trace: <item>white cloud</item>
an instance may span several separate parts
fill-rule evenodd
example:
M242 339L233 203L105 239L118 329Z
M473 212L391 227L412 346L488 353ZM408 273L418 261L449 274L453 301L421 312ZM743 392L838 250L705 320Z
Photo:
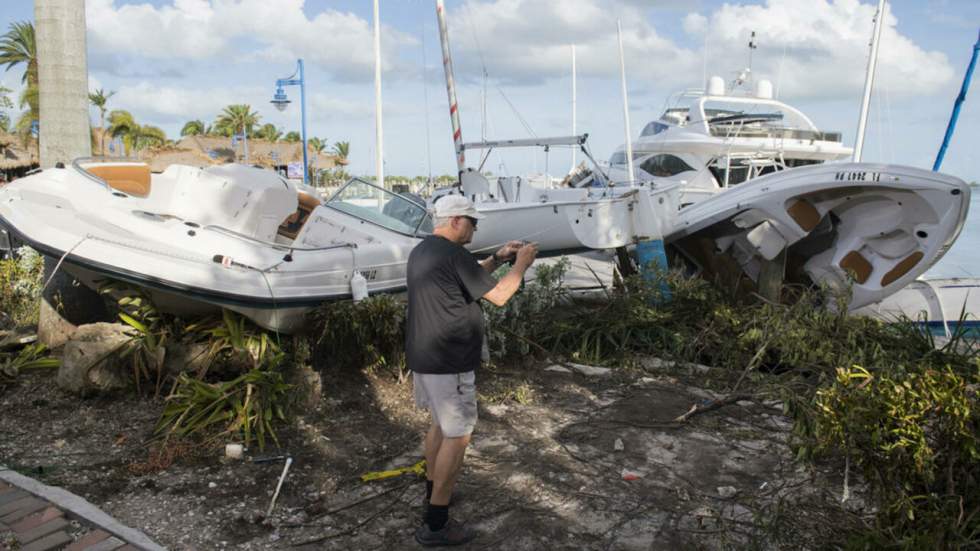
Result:
M756 31L758 48L754 51L753 70L756 76L779 81L780 96L834 98L853 97L863 86L876 5L855 0L769 0L763 5L724 5L710 16L708 53L709 67L727 78L747 64L750 32ZM923 49L898 31L896 18L889 10L883 22L876 85L886 87L897 96L928 95L948 86L953 76L953 70L945 54Z
M220 58L242 61L254 60L256 56L262 60L287 63L301 57L340 77L356 79L369 79L373 70L372 28L369 22L353 14L328 9L309 19L304 12L304 0L173 0L172 4L158 7L148 4L117 4L116 0L88 0L87 19L91 49L96 53L124 53L154 59L171 59L204 60ZM415 44L415 37L383 25L382 63L386 72L400 69L397 51L403 46Z
M690 34L701 34L707 31L708 27L708 19L701 14L692 12L686 15L683 21L683 27L685 31Z
M622 21L624 49L631 78L675 82L681 82L678 72L698 66L700 58L696 53L678 46L660 35L648 21L645 10L623 1L583 0L565 0L561 2L544 2L532 0L467 0L462 6L448 12L447 18L456 72L461 75L480 76L484 61L491 78L532 85L552 78L566 76L570 71L570 44L576 44L577 71L582 76L613 77L619 72L616 26L617 18Z

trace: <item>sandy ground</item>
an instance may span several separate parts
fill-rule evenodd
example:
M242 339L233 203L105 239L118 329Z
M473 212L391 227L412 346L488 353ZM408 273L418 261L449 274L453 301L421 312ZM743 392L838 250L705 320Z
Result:
M481 536L466 549L736 549L819 548L827 544L831 527L849 514L837 506L841 485L838 471L798 466L787 443L790 426L778 403L744 400L674 423L678 416L716 396L703 389L710 374L686 368L621 369L608 378L545 371L545 363L488 368L479 373L480 419L450 514L475 527ZM388 373L323 373L323 400L315 410L303 412L280 431L281 449L248 450L244 461L223 460L224 438L210 446L193 446L162 471L145 446L162 408L162 400L122 395L80 400L56 389L52 375L30 374L0 392L0 461L26 474L77 493L170 549L417 549L412 534L421 517L424 484L412 474L364 484L361 473L413 464L421 458L420 440L428 419L411 405L411 381ZM264 516L284 461L256 463L249 459L287 455L295 459L273 515Z

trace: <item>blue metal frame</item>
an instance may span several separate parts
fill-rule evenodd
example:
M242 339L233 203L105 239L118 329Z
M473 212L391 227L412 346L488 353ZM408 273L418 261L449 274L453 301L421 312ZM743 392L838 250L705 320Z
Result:
M306 119L305 96L304 67L302 59L297 59L297 70L289 77L282 79L277 79L276 84L277 90L271 103L278 104L290 103L282 87L296 85L300 86L301 100L301 126L303 158L303 181L304 185L308 184L308 176L309 166L307 155ZM295 78L298 73L299 79Z
M946 150L953 134L962 104L965 100L980 49L980 31L978 31L978 39L974 46L971 60L969 64L959 93L955 101L953 110L946 131L945 135L933 167L932 171L938 171L944 158Z

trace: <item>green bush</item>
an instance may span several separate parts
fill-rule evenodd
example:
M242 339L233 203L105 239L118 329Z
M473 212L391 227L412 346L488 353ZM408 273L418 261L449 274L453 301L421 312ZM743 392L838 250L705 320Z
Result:
M405 302L390 295L374 295L357 303L346 301L326 304L312 314L313 365L318 368L341 369L372 369L389 367L401 372L405 364L405 321L406 307Z
M16 258L0 260L0 310L10 316L17 325L33 325L38 323L43 274L43 257L35 251L26 246L18 249Z

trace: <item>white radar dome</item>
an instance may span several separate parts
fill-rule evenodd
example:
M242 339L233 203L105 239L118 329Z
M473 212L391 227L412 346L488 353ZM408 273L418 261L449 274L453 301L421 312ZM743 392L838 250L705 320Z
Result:
M758 81L757 85L756 94L757 97L763 99L772 99L774 94L773 93L773 85L771 81L763 79Z
M709 80L707 86L707 95L714 96L721 96L725 95L725 82L723 78L719 76L712 76Z

